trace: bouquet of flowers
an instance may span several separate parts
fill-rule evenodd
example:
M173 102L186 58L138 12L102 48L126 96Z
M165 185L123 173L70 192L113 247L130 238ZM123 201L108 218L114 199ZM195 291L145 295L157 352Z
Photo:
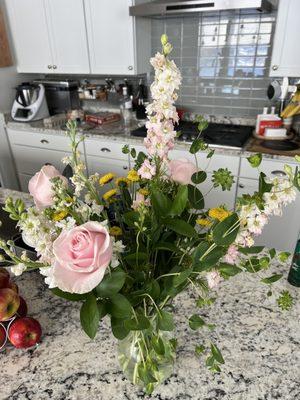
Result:
M135 384L141 385L149 393L171 373L175 358L176 340L172 333L174 329L173 300L178 294L190 287L197 296L195 307L199 312L187 317L190 329L196 330L204 326L214 328L199 315L201 308L214 302L212 291L220 282L242 272L251 273L266 272L274 256L284 261L288 254L254 246L254 240L272 215L280 215L284 206L294 200L300 183L299 170L286 166L286 178L269 179L260 171L258 191L253 195L245 195L239 199L235 210L230 210L224 205L210 209L205 209L205 195L201 191L201 185L207 178L206 171L198 166L197 155L198 151L207 152L208 162L214 152L202 141L201 134L208 124L201 116L197 118L199 134L188 150L195 156L195 163L187 160L170 160L169 155L174 146L176 135L174 126L179 120L174 104L181 81L180 71L169 57L172 47L165 34L161 39L163 51L150 60L155 72L155 79L151 86L152 102L147 109L148 118L144 152L137 154L134 148L124 147L123 151L135 159L135 166L126 177L117 177L113 174L87 176L77 148L83 137L78 137L75 122L68 122L68 130L73 154L62 161L72 167L73 175L68 181L52 166L46 165L30 180L29 187L35 206L26 209L21 200L7 199L5 209L18 224L25 242L37 251L38 261L31 261L25 252L19 257L13 252L13 243L1 241L0 246L11 258L11 269L17 276L26 270L39 269L52 293L68 300L82 302L80 314L81 324L88 337L95 338L100 320L106 316L110 319L112 332L119 341L119 361L126 375ZM216 343L209 346L197 345L196 352L205 354L207 368L218 373L224 360ZM235 178L226 167L214 171L212 178L212 190L230 190ZM287 310L293 303L290 293L283 290L277 300L280 307ZM281 278L280 274L269 274L261 279L264 284L271 285ZM255 154L248 159L254 168L259 168L261 155ZM273 293L268 286L268 296Z

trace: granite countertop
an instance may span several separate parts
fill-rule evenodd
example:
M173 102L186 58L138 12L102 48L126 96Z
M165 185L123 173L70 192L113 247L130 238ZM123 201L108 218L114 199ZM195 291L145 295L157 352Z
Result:
M134 145L143 145L143 138L130 136L130 131L144 125L144 122L135 120L133 120L130 128L124 129L122 122L116 122L81 132L85 137L103 139ZM242 149L235 149L224 147L220 147L214 148L216 154L222 154L249 157L254 152L262 152L265 158L270 159L280 160L288 162L294 161L294 157L296 154L300 155L300 150L289 152L276 152L265 149L261 146L257 150L256 142L251 138ZM25 123L13 121L7 114L6 119L6 125L8 128L15 129L22 131L26 131L49 134L55 134L66 135L66 131L58 127L52 128L44 128L43 121L23 122ZM244 124L248 125L254 121L241 118L232 120L225 117L221 118L218 118L210 116L209 120L212 122L221 123L227 123ZM176 149L186 150L190 148L190 143L178 142L174 145Z
M101 323L95 340L91 341L80 328L79 315L80 304L65 301L52 295L43 282L43 277L36 272L29 272L15 279L20 289L20 293L28 302L29 314L39 320L43 329L43 339L38 347L25 351L8 347L0 355L1 372L0 377L0 400L86 400L136 400L140 399L175 400L296 400L300 392L299 370L300 360L300 333L299 318L300 312L299 289L289 285L285 279L275 284L276 292L289 288L296 301L294 308L287 312L279 310L274 299L266 297L267 287L259 283L259 278L249 274L243 274L221 284L218 293L218 298L213 306L200 312L202 316L218 326L215 332L204 331L191 332L185 319L195 312L193 293L189 291L180 295L175 302L176 327L179 344L175 369L171 377L152 394L149 398L127 381L120 369L117 359L117 342L112 335L108 319L104 319ZM221 350L226 361L221 374L213 375L205 367L202 359L197 357L194 352L194 346L210 339L217 343ZM284 266L273 265L273 271L283 271L286 277L291 260Z

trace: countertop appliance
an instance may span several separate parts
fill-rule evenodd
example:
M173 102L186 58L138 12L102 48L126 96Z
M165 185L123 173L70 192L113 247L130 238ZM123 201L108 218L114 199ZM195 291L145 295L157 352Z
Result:
M129 12L131 16L142 16L146 17L182 15L188 13L196 13L210 11L215 11L239 9L252 9L258 12L270 12L272 9L272 3L268 0L157 0L155 1L141 4L129 7Z
M53 115L67 112L67 111L80 108L80 102L78 93L78 89L79 85L78 81L74 80L65 79L65 80L40 79L34 81L34 83L41 84L45 87L46 98L50 114Z
M14 102L12 107L11 114L12 118L17 121L26 122L38 120L48 117L49 113L45 95L45 89L43 85L39 84L24 82L16 87L16 94Z
M253 126L236 125L228 124L209 123L208 128L204 130L201 137L210 147L221 148L223 147L235 149L239 149L243 147L251 136L254 128ZM177 140L188 143L192 143L197 136L198 135L197 124L189 121L181 121L175 128L176 131L180 131L181 133ZM131 136L142 137L146 137L147 132L145 127L141 127L131 132Z

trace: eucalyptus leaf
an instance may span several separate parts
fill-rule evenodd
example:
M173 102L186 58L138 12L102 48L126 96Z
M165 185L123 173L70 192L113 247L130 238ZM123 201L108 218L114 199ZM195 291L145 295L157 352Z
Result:
M163 331L170 331L174 330L175 326L174 327L173 315L167 311L161 310L159 314L158 312L156 319L157 323L157 328Z
M204 171L199 171L195 173L194 173L191 178L192 182L195 184L199 184L203 183L206 179L207 177L207 173Z
M110 299L107 306L109 312L113 317L118 318L124 319L132 316L132 308L130 303L127 298L123 295L119 293L118 293L113 296Z
M234 213L233 214L229 216L225 219L217 224L213 229L212 234L213 232L213 238L216 244L219 245L224 246L228 246L233 243L236 238L237 235L240 227L238 214Z

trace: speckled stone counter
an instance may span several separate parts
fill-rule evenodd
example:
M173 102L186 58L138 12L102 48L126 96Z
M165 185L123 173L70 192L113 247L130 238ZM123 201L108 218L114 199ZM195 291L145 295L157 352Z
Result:
M221 284L218 291L218 298L213 306L200 312L204 318L218 325L214 333L204 329L194 333L189 330L186 318L196 312L193 292L185 293L178 297L175 304L176 320L176 333L179 343L176 366L173 375L148 398L144 394L127 381L120 369L117 359L117 343L111 332L108 319L101 322L96 339L92 341L81 331L79 319L79 304L65 301L52 295L43 282L43 277L36 272L26 273L16 279L20 292L28 302L30 315L38 319L43 327L43 339L38 347L24 352L8 346L0 356L0 400L136 400L140 399L173 400L298 400L300 392L300 376L299 372L300 358L300 290L289 285L285 279L275 284L276 292L288 288L294 296L296 304L290 312L283 312L279 310L273 298L266 298L267 287L259 283L259 278L249 274L237 276ZM194 352L194 346L210 339L217 343L221 350L226 361L221 374L213 375L204 366L203 359L197 357ZM284 266L273 265L273 272L283 271L286 277L290 261Z

